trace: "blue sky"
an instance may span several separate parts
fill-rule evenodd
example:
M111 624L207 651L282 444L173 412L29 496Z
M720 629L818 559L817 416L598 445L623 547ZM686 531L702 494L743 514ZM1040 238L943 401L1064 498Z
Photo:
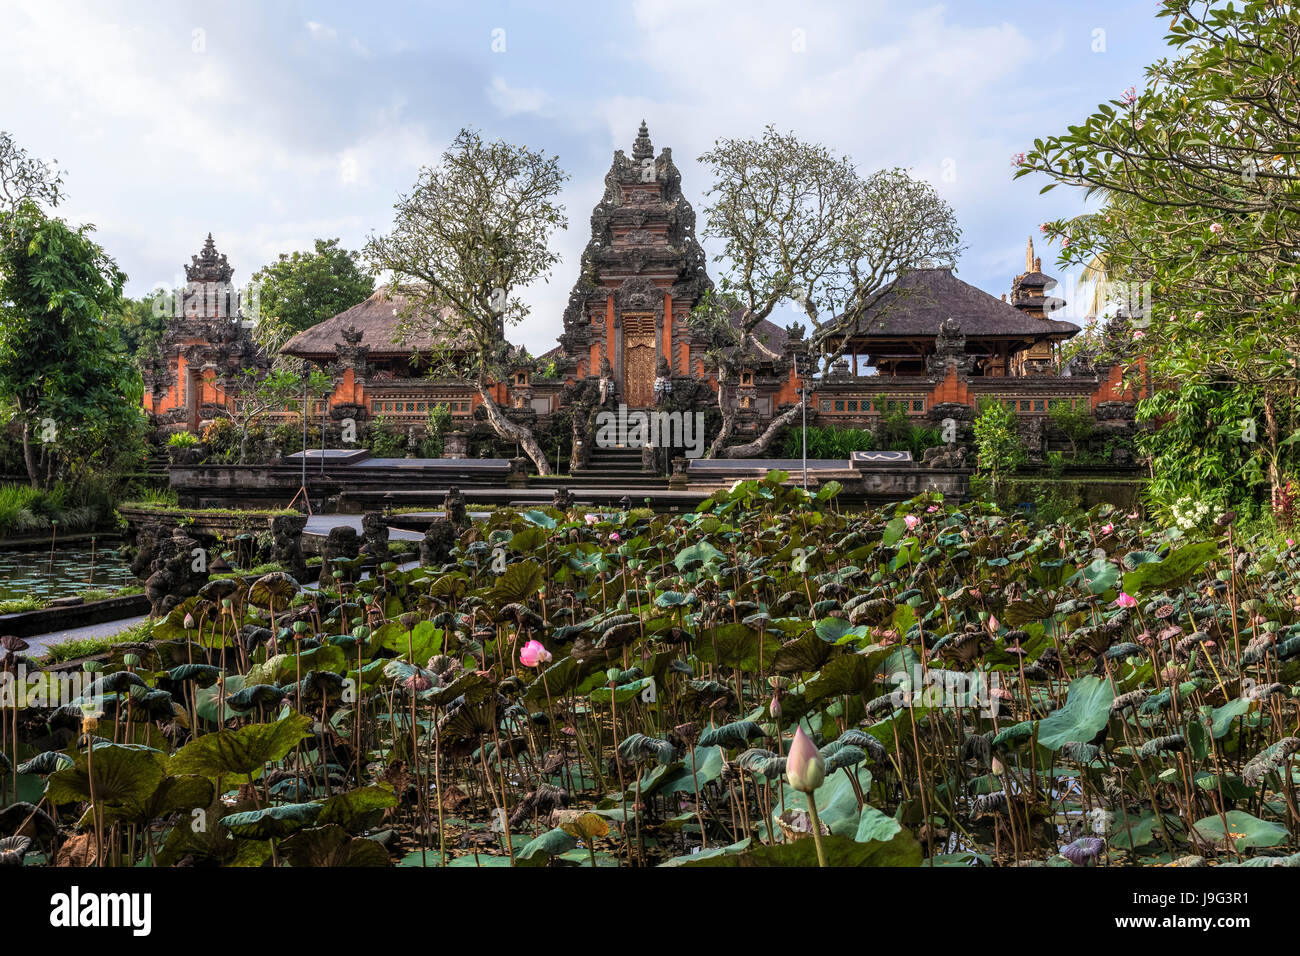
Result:
M563 260L550 279L523 294L534 312L510 337L538 353L552 346L614 148L629 150L640 119L646 118L656 148L671 146L689 199L701 211L708 181L694 159L718 137L755 135L769 122L850 155L864 173L898 164L931 181L956 210L967 247L958 275L995 295L1007 291L1039 222L1078 211L1082 198L1059 189L1040 197L1041 178L1012 179L1012 156L1143 81L1144 67L1168 53L1154 2L839 2L694 3L676 0L611 3L514 2L440 3L224 3L7 0L0 12L0 124L30 151L66 168L68 199L59 214L98 226L98 237L127 273L132 295L175 280L210 230L241 281L280 252L310 248L313 238L339 236L350 249L389 227L393 202L464 126L555 153L571 177L563 197L571 225L553 241ZM1043 248L1044 265L1054 264L1056 250Z

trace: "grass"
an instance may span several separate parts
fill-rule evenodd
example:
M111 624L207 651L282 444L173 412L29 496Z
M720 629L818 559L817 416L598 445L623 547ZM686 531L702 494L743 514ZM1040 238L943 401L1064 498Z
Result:
M43 601L29 595L20 598L0 600L0 614L7 614L28 612L42 609L46 605Z
M91 529L99 522L99 510L90 506L69 505L67 489L60 483L49 489L41 489L19 484L0 485L0 536L30 536L50 532L56 523L61 534Z
M143 593L143 586L134 585L115 588L90 588L72 595L81 598L85 603L124 597ZM22 613L46 609L50 603L50 599L36 598L29 595L19 598L0 600L0 614Z
M297 510L292 508L264 509L217 508L186 508L182 511L187 517L216 516L269 516L285 514L300 514ZM117 508L166 512L180 510L176 502L167 503L142 499L121 502Z
M151 638L154 622L147 619L118 633L99 637L70 640L49 646L43 659L47 665L105 653L114 645L147 641Z

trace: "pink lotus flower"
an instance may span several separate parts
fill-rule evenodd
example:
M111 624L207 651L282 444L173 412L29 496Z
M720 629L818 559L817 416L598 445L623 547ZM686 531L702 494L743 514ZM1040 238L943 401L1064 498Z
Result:
M183 621L183 626L187 629L193 629L195 626L195 621L193 616L191 613L187 613Z
M598 515L591 513L587 513L589 514L585 514L584 518L586 522L589 526L597 523L599 519Z
M913 515L907 515L904 519L906 527L910 530L915 529L921 520Z
M620 535L616 532L611 532L609 536L609 540L616 542L620 540Z
M1111 523L1106 523L1101 529L1101 534L1111 534L1114 530L1114 525Z
M521 663L528 667L537 667L552 660L552 654L539 642L535 640L529 640L520 651L520 657Z
M1000 623L996 617L992 615L990 615L986 623L990 633L996 634L1000 627Z
M823 783L826 773L825 761L817 748L800 725L796 730L787 758L786 774L792 788L801 792L811 794Z
M1129 513L1127 516L1128 519L1133 520L1139 518L1139 512L1135 511L1136 512Z
M936 505L932 505L926 508L926 513L936 513L940 508Z
M1294 547L1295 543L1294 539L1290 538L1286 538L1286 543L1288 547Z
M1118 596L1115 602L1117 606L1126 608L1136 606L1138 603L1135 598L1125 592L1121 591Z

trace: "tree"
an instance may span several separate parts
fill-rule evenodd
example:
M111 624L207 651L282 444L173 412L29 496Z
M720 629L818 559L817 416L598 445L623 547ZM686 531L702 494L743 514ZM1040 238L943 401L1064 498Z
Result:
M70 450L77 440L88 446L112 447L114 430L137 426L141 415L142 386L140 375L125 355L104 316L117 307L125 277L105 251L89 238L94 227L70 228L63 220L48 218L28 199L11 212L0 210L0 394L13 401L21 418L24 461L30 482L36 487L40 481L33 441L35 435L47 448L47 476L52 465L50 445Z
M253 282L258 289L258 323L256 337L263 346L274 351L290 336L327 319L365 300L374 290L374 280L361 266L359 253L340 249L339 239L316 239L314 252L297 252L280 255L277 261L265 266L253 276Z
M1065 437L1070 444L1072 458L1078 458L1078 443L1089 439L1095 431L1094 420L1083 402L1078 408L1071 402L1067 400L1049 405L1049 420Z
M164 311L155 307L155 298L151 296L137 299L124 296L106 318L115 331L125 352L134 358L138 365L142 366L157 352L168 323L168 317Z
M304 377L291 369L276 366L264 375L253 369L239 369L225 381L226 392L233 398L229 404L221 406L220 411L233 423L239 437L239 465L246 462L247 442L251 429L271 412L285 408L296 399L300 401L304 388ZM324 394L324 373L312 372L306 386L310 393Z
M56 207L62 195L62 174L55 165L31 156L22 148L17 145L9 133L0 129L0 211L15 214L24 202L30 202L38 206Z
M1155 381L1187 385L1204 383L1220 391L1250 393L1263 417L1256 449L1266 464L1275 496L1284 483L1283 462L1287 439L1280 426L1295 402L1300 330L1300 195L1300 99L1293 68L1300 51L1300 13L1292 5L1261 0L1226 6L1203 0L1163 0L1159 15L1171 17L1167 40L1178 54L1149 66L1144 90L1131 89L1064 133L1037 141L1016 176L1039 172L1053 179L1043 191L1063 183L1105 195L1101 211L1044 224L1045 231L1062 242L1062 263L1102 262L1109 278L1140 294L1122 296L1142 304L1134 311L1144 355ZM1169 476L1171 487L1196 476Z
M779 415L756 441L730 449L725 446L734 432L736 410L729 385L743 362L754 356L770 360L778 357L754 336L755 329L783 302L795 303L813 325L810 345L826 367L844 353L845 335L868 309L889 307L887 285L902 272L931 256L957 254L960 235L951 210L927 183L916 181L901 169L882 170L863 180L848 157L838 157L824 146L804 142L768 126L760 139L723 139L699 158L713 171L704 236L722 239L726 246L716 260L726 263L719 297L705 297L698 312L715 326L734 323L735 339L715 350L722 426L709 451L710 457L759 453L802 412L802 403Z
M551 474L545 455L528 426L508 420L494 399L490 386L506 377L509 352L504 329L521 321L530 310L513 292L547 275L559 257L547 247L553 229L567 227L562 206L554 201L567 177L554 157L503 141L485 142L475 130L463 129L435 166L422 169L412 192L399 198L392 233L370 239L364 252L377 269L390 271L394 290L404 295L409 304L403 323L406 328L432 327L443 344L433 358L475 385L489 422L501 439L518 442L542 475Z
M977 470L988 476L990 496L996 500L1004 479L1026 460L1026 454L1017 430L1015 413L1001 402L993 399L985 399L982 404L973 425L977 454Z

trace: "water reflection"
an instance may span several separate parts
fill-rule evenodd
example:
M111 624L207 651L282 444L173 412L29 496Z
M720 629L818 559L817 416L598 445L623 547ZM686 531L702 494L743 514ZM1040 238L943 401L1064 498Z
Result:
M76 594L91 588L110 589L139 583L133 576L121 551L121 541L98 542L93 553L90 544L54 548L52 559L50 550L0 550L0 601L29 596L39 598L57 598Z

